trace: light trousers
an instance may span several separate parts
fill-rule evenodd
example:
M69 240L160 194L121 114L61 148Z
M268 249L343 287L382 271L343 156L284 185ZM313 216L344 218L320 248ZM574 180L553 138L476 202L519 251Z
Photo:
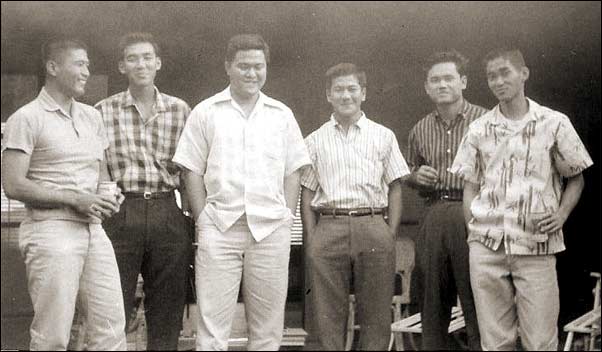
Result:
M521 342L524 350L557 350L558 338L559 292L556 269L556 257L552 255L505 255L503 243L496 252L477 242L469 242L470 275L483 350L515 350L519 328Z
M248 340L247 350L278 350L281 343L284 325L284 314L288 285L288 269L290 253L290 237L292 221L288 222L259 242L253 238L244 215L230 228L224 233L220 232L204 212L200 216L197 225L198 248L195 260L195 278L200 321L198 325L196 345L197 350L227 350L239 290L242 280L242 293L247 320Z
M30 350L66 350L69 340L76 302L79 293L80 311L87 323L88 345L89 350L126 350L125 320L119 273L112 245L100 224L91 224L80 222L56 220L35 221L27 220L20 225L19 247L25 261L29 292L34 310L34 316L30 329L31 339Z

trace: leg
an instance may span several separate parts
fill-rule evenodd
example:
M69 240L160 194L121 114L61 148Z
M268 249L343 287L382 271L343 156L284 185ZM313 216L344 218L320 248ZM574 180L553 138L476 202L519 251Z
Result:
M145 297L144 305L148 332L148 339L147 350L177 350L179 334L181 329L186 296L188 261L191 244L188 234L187 224L182 213L177 206L174 198L169 198L148 202L146 217L151 232L147 233L148 243L142 266Z
M306 326L314 328L309 333L307 349L324 350L343 350L345 346L346 325L348 317L350 278L351 272L348 219L344 217L334 218L327 216L322 216L313 233L308 236L307 262L309 275L307 282L308 291L305 304L311 306L306 317Z
M198 247L195 262L195 282L197 290L197 303L199 310L199 319L196 345L196 349L200 351L211 350L227 350L231 327L238 295L243 267L243 251L248 239L248 229L246 222L238 221L226 233L221 233L213 224L206 214L202 212L197 227Z
M420 231L420 242L417 254L417 264L422 275L423 295L419 301L422 318L422 348L426 350L438 350L450 348L448 329L451 317L451 309L456 297L456 292L453 288L448 248L446 241L451 220L445 210L446 202L435 202L429 209L424 219Z
M120 212L105 221L102 225L113 246L118 267L123 299L124 309L124 314L126 325L125 330L127 333L130 321L130 317L136 307L136 291L144 250L144 233L145 229L141 220L144 205L140 200L134 199L126 199L120 208Z
M90 229L89 240L89 248L80 282L81 286L80 291L82 306L87 318L88 349L93 350L126 350L125 322L123 300L118 269L112 245L101 226L96 224L87 225Z
M292 223L287 223L259 242L251 238L251 245L245 250L243 276L243 294L247 319L249 336L247 350L279 350L284 326L284 313L288 287L288 269L290 253L290 227Z
M513 263L513 274L516 291L516 297L520 331L521 331L521 341L525 350L556 350L558 342L559 291L557 282L556 259L554 255L547 255L543 256L515 256Z
M86 234L75 222L46 220L48 221L25 221L20 225L19 245L21 252L24 257L28 282L28 287L35 313L30 329L31 338L30 345L30 350L65 350L68 344L79 286L79 281L84 263L84 257L87 250Z
M452 267L454 277L465 320L468 343L469 350L480 350L481 348L477 319L472 290L470 283L468 245L466 241L467 236L466 233L461 202L450 203L448 211L448 217L452 223L449 229L448 246L450 253L450 260Z
M470 275L471 283L478 320L482 346L483 350L515 350L517 337L517 317L514 299L514 289L503 245L495 252L478 242L469 242Z
M387 225L381 216L367 217L352 218L352 250L354 261L354 281L357 306L357 320L360 326L359 350L387 350L391 331L391 308L393 295L395 266L394 239Z

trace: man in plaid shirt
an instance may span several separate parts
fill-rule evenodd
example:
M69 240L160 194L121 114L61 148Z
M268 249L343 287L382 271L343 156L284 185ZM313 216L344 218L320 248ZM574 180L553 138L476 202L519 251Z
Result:
M126 317L134 308L138 273L144 278L145 312L148 329L148 350L176 350L186 296L187 262L191 248L185 217L177 205L173 190L179 187L179 168L171 161L190 109L183 100L159 92L154 83L156 72L162 67L158 46L152 35L145 33L130 33L121 38L119 69L128 79L129 85L126 91L114 95L97 103L96 108L101 112L109 140L107 159L111 179L117 182L126 197L120 212L104 225L114 247L120 271Z

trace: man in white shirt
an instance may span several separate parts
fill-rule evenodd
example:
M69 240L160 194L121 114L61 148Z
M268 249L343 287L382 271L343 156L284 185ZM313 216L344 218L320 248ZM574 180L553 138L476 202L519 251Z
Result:
M290 249L290 232L299 192L299 169L310 163L300 130L291 110L280 102L266 96L260 91L265 82L270 49L261 36L244 34L232 37L228 43L225 66L231 84L223 91L203 101L194 108L186 124L173 160L184 168L184 180L197 230L198 244L196 259L196 276L197 298L200 314L196 346L198 350L227 350L231 326L241 281L248 325L248 350L278 350L282 337L285 305L288 285L288 268Z

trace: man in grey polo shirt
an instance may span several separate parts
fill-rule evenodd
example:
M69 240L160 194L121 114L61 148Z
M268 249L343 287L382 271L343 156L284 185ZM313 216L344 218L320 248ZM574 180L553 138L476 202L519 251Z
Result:
M19 246L25 260L29 291L34 309L34 317L30 329L31 339L30 350L65 350L69 341L71 327L78 293L83 314L87 317L88 335L88 349L93 350L126 350L126 343L124 329L125 324L119 274L113 248L100 223L119 210L115 197L96 195L98 180L109 179L102 153L108 145L99 113L93 108L72 99L82 95L89 76L87 50L84 44L71 40L52 40L44 45L43 56L46 72L46 82L37 98L14 113L7 121L2 146L2 183L8 197L26 203L27 214L19 229Z

